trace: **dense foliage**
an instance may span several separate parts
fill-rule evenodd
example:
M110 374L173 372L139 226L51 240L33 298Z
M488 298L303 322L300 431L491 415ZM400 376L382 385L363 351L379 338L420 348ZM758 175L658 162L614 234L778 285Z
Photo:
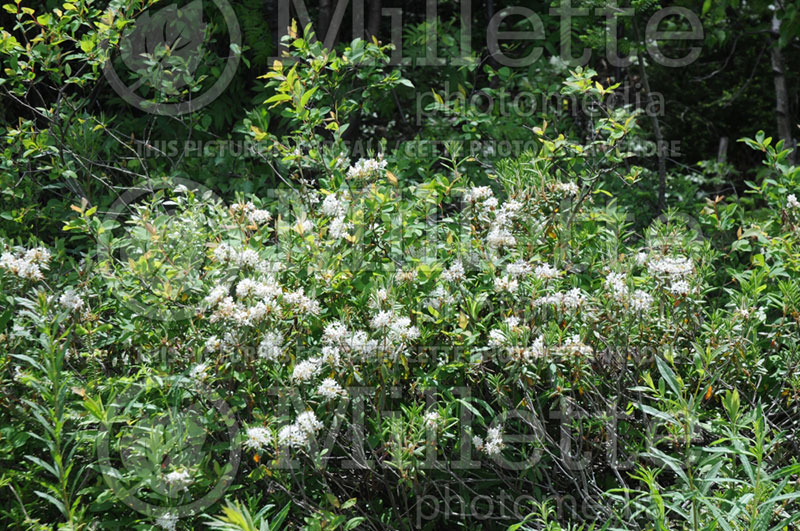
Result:
M332 51L293 22L280 59L269 61L273 44L258 38L270 25L253 1L232 7L241 27L245 49L230 49L243 64L220 97L189 113L167 111L208 88L227 66L166 47L138 55L125 43L134 19L157 2L130 0L110 3L83 1L34 8L7 3L0 37L3 144L0 221L0 524L8 528L323 529L793 529L800 517L800 425L800 171L784 130L772 134L772 101L749 102L747 112L770 123L728 124L729 117L710 120L721 130L710 145L696 120L679 137L683 116L655 118L649 106L612 104L630 76L652 76L647 85L678 94L665 67L641 61L646 46L634 24L621 26L621 47L640 55L627 72L603 72L604 63L574 67L552 54L523 69L500 66L481 51L459 64L427 69L393 64L393 45L357 37ZM743 21L766 23L779 10L782 18L771 43L789 64L797 57L797 7L706 3L694 6L706 26L703 61L727 45ZM149 74L148 104L137 107L109 85L108 65L125 63ZM695 160L669 161L647 150L649 141L683 137ZM404 52L423 57L430 26L423 21L405 28ZM524 93L555 104L532 112L505 112L500 104ZM207 47L225 49L222 11L206 13ZM457 12L437 28L440 48L460 51ZM714 152L719 135L740 133L733 163ZM603 44L587 22L579 40L596 50ZM634 2L638 18L657 10L656 2ZM478 91L498 103L487 108L470 99ZM753 97L746 83L727 102ZM729 112L698 105L688 113Z

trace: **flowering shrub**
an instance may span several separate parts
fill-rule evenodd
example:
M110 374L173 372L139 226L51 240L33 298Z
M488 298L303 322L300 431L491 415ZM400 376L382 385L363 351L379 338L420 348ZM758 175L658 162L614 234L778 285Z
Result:
M245 123L246 134L272 151L283 185L226 199L182 177L146 178L109 205L74 204L58 239L39 242L35 236L3 240L0 258L0 385L4 397L0 435L4 500L0 520L9 527L132 527L247 529L445 528L462 519L472 527L535 528L601 524L614 529L785 529L800 519L797 458L799 277L798 239L800 172L763 133L744 142L766 154L764 173L747 200L715 198L696 212L669 211L649 224L633 218L636 202L608 189L636 182L641 174L622 142L640 135L632 110L605 109L580 139L544 122L531 130L540 149L484 167L454 142L422 177L402 154L391 150L349 157L342 138L359 103L345 85L358 83L367 110L380 93L411 83L386 68L386 47L357 40L339 57L306 39L292 38L295 64L276 62L266 77L273 104L290 126L283 136L266 132L254 111ZM615 90L592 81L596 72L576 68L565 81L563 91L600 99Z
M794 301L797 297L794 215L787 201L784 220L769 220L770 233L746 229L726 252L671 214L635 235L621 205L604 199L597 181L563 181L543 170L537 155L504 164L490 184L476 186L454 175L417 183L398 180L384 159L360 160L321 179L319 189L279 190L270 198L243 198L230 205L184 185L161 187L120 222L81 206L64 228L94 238L96 245L78 262L45 247L7 247L2 256L6 393L27 396L28 418L11 411L7 425L15 431L4 449L33 466L12 472L8 485L25 505L34 504L19 475L43 469L44 499L74 523L91 521L119 486L96 479L109 471L91 464L93 435L124 455L125 436L107 439L121 421L147 431L130 410L109 405L143 377L146 383L135 408L187 398L192 388L210 390L234 409L238 432L228 443L242 452L227 494L242 498L244 478L266 488L273 505L291 505L286 517L323 518L332 511L355 525L379 518L442 521L425 503L432 489L447 488L471 499L501 485L517 484L516 492L539 492L540 502L567 490L595 500L603 480L619 479L592 514L622 527L667 520L748 522L760 518L768 505L774 522L794 520L793 460L784 453L791 440L773 424L796 406ZM168 508L220 476L219 449L198 461L161 463L151 495ZM732 253L752 253L752 266L731 271L725 286L714 285L715 271ZM741 395L757 397L767 392L783 396L782 405L741 405ZM151 514L172 526L189 513ZM161 455L144 438L141 463ZM705 226L713 224L721 205L702 213ZM758 487L740 473L770 477ZM576 155L556 149L548 158L574 159ZM147 516L115 512L131 523ZM791 169L776 182L791 187ZM750 252L751 240L759 240L765 251ZM717 484L733 480L734 491Z

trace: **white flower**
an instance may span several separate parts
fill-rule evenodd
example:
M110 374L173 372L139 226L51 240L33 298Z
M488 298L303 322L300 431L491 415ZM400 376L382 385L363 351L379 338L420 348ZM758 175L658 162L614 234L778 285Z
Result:
M387 161L381 159L379 154L379 158L375 159L361 159L348 169L347 173L347 177L351 179L360 178L365 178L385 168L387 164Z
M380 311L371 319L370 324L373 328L378 329L388 327L393 321L395 317L394 312L387 310Z
M407 317L396 317L390 325L390 334L393 339L404 341L410 341L418 338L420 334L418 328L411 325L411 320Z
M653 302L653 297L648 293L642 290L635 290L631 296L631 310L638 312L643 312L649 310Z
M684 280L676 280L671 283L667 288L668 292L678 295L687 295L690 291L690 287L688 282Z
M295 424L291 424L286 426L285 426L279 431L278 435L279 443L283 446L298 447L302 447L307 445L309 441L308 433L306 433Z
M326 345L322 347L321 357L321 361L327 363L332 367L337 368L340 364L340 350L337 346Z
M327 399L334 399L345 394L344 389L332 378L325 378L317 388L317 393Z
M580 339L579 335L573 335L565 341L563 345L557 351L562 355L578 354L584 356L591 356L594 352L591 346L585 345Z
M246 249L235 256L235 262L239 265L254 267L260 262L260 257L257 252L251 249Z
M293 228L297 232L302 235L308 232L311 232L314 228L314 223L309 219L304 217L297 220Z
M181 490L185 490L193 481L188 471L184 470L169 472L171 473L165 474L164 479L168 486L174 489Z
M204 299L204 303L208 306L215 306L227 296L228 296L228 289L226 286L218 285L212 289L212 290Z
M220 350L222 346L222 343L217 336L210 336L205 343L205 349L210 352L215 352Z
M321 422L317 418L313 411L306 411L297 416L295 423L303 432L310 434L315 433L320 430L323 426Z
M461 261L457 260L447 269L442 272L441 278L446 281L451 282L459 282L465 278L465 273L463 265Z
M256 292L259 286L259 283L249 278L246 278L239 281L236 287L236 294L238 298L245 298Z
M48 269L48 265L51 258L50 252L46 248L40 247L27 250L20 250L16 254L8 252L3 253L0 257L0 269L5 269L14 274L24 279L41 281L44 277L40 269Z
M319 302L309 297L304 294L304 288L301 287L297 290L285 293L283 296L284 301L294 306L299 312L313 315L317 315L322 310Z
M280 332L267 331L264 335L258 347L258 356L261 358L273 361L277 360L282 354L283 337Z
M547 264L541 264L536 267L533 272L536 277L540 279L550 279L555 278L559 276L559 271L555 268Z
M323 334L323 341L329 343L340 343L346 338L349 332L348 331L344 324L338 321L334 321L325 326Z
M789 194L787 197L787 207L790 209L796 209L800 208L800 202L799 202L794 194Z
M343 207L342 202L337 199L336 193L327 195L322 203L321 209L323 214L330 217L337 217L343 215Z
M487 437L484 446L484 450L487 455L494 456L500 454L503 447L503 435L500 427L491 427L487 432Z
M71 312L79 312L84 306L84 301L74 290L70 289L65 292L60 296L59 301L62 307L63 307Z
M308 359L300 362L296 364L293 370L292 377L293 381L301 382L308 381L316 375L319 369L319 360L315 359Z
M503 292L514 293L518 290L519 284L518 280L510 276L506 276L504 277L499 277L494 280L494 287L495 291Z
M568 70L569 66L567 62L558 55L552 55L549 60L549 64L558 71L564 71Z
M224 263L233 260L236 255L236 253L232 247L228 243L222 242L215 248L213 254L216 261Z
M535 306L549 305L562 306L567 309L577 309L584 303L586 298L580 288L574 288L565 293L561 293L559 292L549 296L540 297L533 302Z
M493 196L492 190L487 186L483 186L479 187L473 187L468 190L464 197L465 200L471 203L486 199Z
M351 236L348 231L354 227L353 223L346 222L344 216L339 216L334 219L330 224L328 231L328 233L332 239L343 239L347 238Z
M271 214L269 211L261 209L254 209L248 213L248 219L252 224L257 225L262 225L269 222L272 218Z
M615 272L612 272L607 275L605 282L605 287L611 291L615 298L619 299L625 296L627 293L626 279L624 274Z
M575 183L569 182L571 183L556 183L556 190L565 194L569 196L577 196L579 193L579 187Z
M564 294L563 298L562 303L566 308L571 309L576 309L580 307L584 302L586 298L582 291L578 288L573 288Z
M540 359L545 357L546 353L546 348L544 344L544 337L540 335L523 353L524 361L528 361L528 362Z
M510 263L506 265L506 273L511 276L516 278L529 275L532 271L532 266L523 260L517 260L516 262Z
M657 259L650 260L648 264L648 268L653 274L663 276L670 278L677 279L690 275L693 271L693 264L691 260L682 256L664 257Z
M161 516L156 519L155 524L163 529L167 531L175 531L178 520L178 517L172 513L167 512Z
M499 329L492 329L489 333L489 347L496 347L505 345L508 341L503 331Z
M208 363L201 363L196 365L190 370L189 377L194 380L203 381L207 376L206 371L208 367Z
M247 429L246 438L243 444L244 447L250 450L261 451L268 447L271 443L272 439L272 435L269 429L264 427L252 427Z
M424 416L424 423L427 429L433 429L437 428L440 423L442 419L440 414L436 411L428 411Z
M516 244L516 240L509 230L501 226L493 226L487 235L486 239L486 243L490 248L497 249L504 246L508 247L512 247Z

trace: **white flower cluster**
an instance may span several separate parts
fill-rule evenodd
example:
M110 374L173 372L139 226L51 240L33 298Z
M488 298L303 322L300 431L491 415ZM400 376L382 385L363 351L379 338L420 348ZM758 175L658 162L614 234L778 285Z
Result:
M321 307L318 301L305 295L304 290L302 287L294 291L284 293L283 300L287 303L293 306L296 311L302 314L318 315L321 311Z
M269 265L260 256L257 251L250 249L244 249L240 251L235 250L232 246L222 241L215 249L213 253L214 259L221 263L227 263L242 267L250 267L262 272L269 270Z
M787 197L787 207L790 209L800 209L800 201L799 203L795 195L796 194L789 194Z
M567 183L557 183L555 186L556 191L560 192L566 196L578 196L580 190L578 186L572 182Z
M647 265L650 272L658 276L673 278L683 278L693 273L694 269L691 259L683 256L677 256L675 257L668 256L650 260Z
M689 278L694 272L694 266L690 258L682 256L667 256L654 259L650 259L647 263L648 269L652 274L670 282L666 289L671 293L677 295L688 295L691 291L691 287L689 282Z
M59 299L59 303L62 307L70 312L81 312L85 305L83 298L73 289L70 289L62 293Z
M524 260L520 260L507 264L505 268L506 274L511 276L515 278L525 277L531 274L533 270L532 266Z
M541 297L533 301L533 305L537 306L551 305L571 310L579 309L586 302L586 296L580 288L574 288L564 293L558 292L551 295Z
M24 279L39 281L44 279L41 269L48 269L48 265L51 259L51 255L48 249L42 247L39 247L27 250L20 250L16 252L4 252L0 257L0 269L4 269Z
M272 441L272 435L269 429L265 427L252 427L247 429L246 434L246 438L242 445L249 450L258 451L262 451L270 445Z
M442 307L442 306L451 304L455 301L455 297L447 291L443 285L438 284L434 290L429 295L426 303L436 310Z
M177 470L169 473L164 476L164 481L171 489L180 490L186 490L194 482L188 471L184 470Z
M515 278L509 275L500 277L494 279L494 285L495 291L502 292L515 293L518 289L519 285L519 281Z
M646 312L651 308L654 299L650 294L643 290L637 289L632 292L628 288L625 274L616 272L612 272L607 275L604 283L606 287L617 301L623 302L627 301L631 311L635 313L642 313Z
M204 362L196 365L190 370L189 374L189 378L198 382L204 381L208 376L207 372L208 364Z
M459 282L465 279L465 271L461 260L457 260L451 264L449 268L444 270L441 275L442 279L448 282Z
M160 527L166 531L175 531L177 524L179 520L178 516L171 512L167 512L155 519L155 524Z
M424 424L426 428L432 430L438 428L442 420L441 415L436 411L428 411L423 417Z
M381 310L371 318L370 325L375 329L388 331L389 340L403 342L412 341L418 338L420 334L418 328L412 325L410 318L398 316L391 310Z
M251 202L244 203L239 203L233 204L230 208L231 212L235 214L243 213L244 215L251 224L258 226L268 223L272 218L271 213L267 210L259 209Z
M653 303L653 297L648 293L642 290L636 289L632 294L630 298L630 303L631 309L635 312L645 312L649 310Z
M375 173L385 169L387 163L383 158L379 154L377 159L361 159L349 168L347 172L347 177L351 179L364 178L368 177Z
M354 228L354 224L346 221L343 215L333 219L328 228L328 233L331 238L335 240L346 239L351 237L349 231Z
M530 346L524 347L508 347L508 353L511 359L521 363L532 363L538 360L545 358L547 354L547 350L545 345L543 336L539 336L532 342Z
M487 186L482 186L478 187L472 187L465 193L464 200L470 203L476 203L493 197L493 193L491 189Z
M369 339L367 333L359 330L353 331L348 330L346 326L340 322L336 321L327 325L324 330L323 337L323 342L326 346L335 347L340 350L351 356L355 355L359 356L363 359L369 359L374 355L378 348L378 341Z
M204 303L207 308L214 310L210 318L211 323L222 321L241 326L252 326L263 321L266 317L275 313L280 310L279 299L282 295L282 288L272 277L262 281L246 278L238 281L235 291L238 302L228 295L230 289L222 285L216 285L204 299ZM256 302L250 306L245 303L250 301Z
M510 230L504 226L500 225L494 225L487 234L486 241L487 246L492 249L498 249L504 247L512 247L516 245L516 240Z
M512 247L516 245L516 240L510 229L513 221L518 215L523 205L518 201L512 199L500 205L490 188L486 186L470 188L465 194L464 199L476 208L479 220L485 224L489 224L490 228L485 240L489 247L496 250L502 247Z
M295 382L305 382L311 380L318 373L321 368L321 358L311 358L299 362L294 366L291 379Z
M548 264L541 264L537 265L533 272L534 276L539 279L542 280L557 278L560 274L559 270L553 267Z
M338 199L337 194L331 193L326 196L321 205L321 210L324 215L330 217L338 217L344 214L344 203Z
M593 351L592 347L584 344L578 335L573 335L565 340L562 346L556 349L556 353L563 356L570 355L578 355L587 357L593 355Z
M328 230L330 237L336 240L350 237L349 230L353 229L354 224L345 220L346 207L344 202L339 199L335 193L326 196L322 203L321 210L324 215L333 218L330 223Z
M317 394L321 395L324 398L331 400L343 395L347 392L332 378L325 378L320 384L317 389Z
M611 291L615 299L620 300L624 299L628 293L628 289L626 283L626 278L624 274L616 272L610 272L605 279L605 287Z
M260 358L272 361L278 360L282 356L283 337L280 332L267 331L259 344L257 351Z
M504 446L502 431L500 427L492 427L487 430L487 436L485 441L477 435L473 437L472 441L474 446L479 450L490 456L496 456L500 454Z
M283 446L289 446L295 448L306 447L309 445L311 437L315 435L323 426L313 411L305 411L298 416L293 424L285 426L279 431L278 436L279 443Z

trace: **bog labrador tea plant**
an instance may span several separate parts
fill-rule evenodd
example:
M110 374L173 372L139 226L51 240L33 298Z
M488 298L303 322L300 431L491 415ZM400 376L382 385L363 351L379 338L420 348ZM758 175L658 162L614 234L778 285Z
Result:
M799 10L789 3L700 2L542 3L539 8L462 2L180 2L147 0L40 2L13 0L4 6L0 36L3 148L0 169L0 523L7 529L411 530L415 529L783 531L800 527L800 177L795 144ZM577 60L570 43L586 47Z

